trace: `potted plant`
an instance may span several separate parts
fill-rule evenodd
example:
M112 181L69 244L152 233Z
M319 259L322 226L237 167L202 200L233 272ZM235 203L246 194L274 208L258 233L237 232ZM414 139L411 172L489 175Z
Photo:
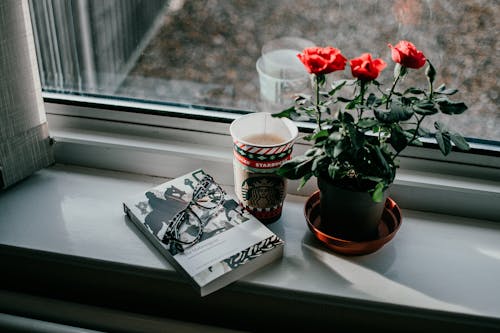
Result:
M469 150L469 145L461 135L448 129L438 121L434 122L434 131L424 128L423 121L439 113L454 115L463 113L468 108L463 102L450 100L450 96L456 93L457 89L448 89L445 84L435 87L436 70L424 54L408 41L401 41L394 46L389 45L395 65L393 83L386 90L376 78L388 66L383 59L373 59L369 52L348 61L337 48L329 47L313 47L304 49L298 56L311 76L313 96L298 95L293 106L275 115L296 120L315 119L316 126L312 134L305 136L305 140L312 142L312 146L304 155L295 157L280 168L278 173L290 179L301 179L301 187L313 176L317 177L320 194L321 216L322 224L330 225L333 233L344 239L363 240L376 238L377 228L387 196L387 190L394 181L400 153L409 145L422 145L421 137L434 135L443 155L450 153L453 144L460 150ZM425 75L428 86L424 89L412 87L401 91L397 88L406 76L426 66ZM344 70L348 62L354 79L334 81L327 89L327 74ZM343 93L349 89L348 97Z

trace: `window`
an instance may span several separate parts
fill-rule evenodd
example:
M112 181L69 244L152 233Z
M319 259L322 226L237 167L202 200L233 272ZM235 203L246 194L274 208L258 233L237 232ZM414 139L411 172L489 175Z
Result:
M0 209L2 213L1 223L3 240L1 246L8 268L8 282L0 300L9 305L5 309L15 314L49 320L57 317L58 321L83 323L86 319L73 316L70 312L77 313L92 319L85 321L90 328L110 327L106 317L100 325L94 321L102 317L102 308L98 309L100 315L94 316L87 307L74 307L68 312L68 304L55 304L53 299L46 300L36 297L41 295L92 304L107 307L116 306L129 312L134 310L134 305L143 309L148 308L142 304L155 303L166 295L167 304L194 304L195 308L207 306L196 301L189 303L188 293L184 293L185 286L178 285L179 279L173 275L173 269L166 267L153 256L149 256L151 250L142 243L124 222L120 206L111 204L120 202L120 198L135 188L145 186L150 182L159 182L159 179L129 174L119 175L114 170L122 170L152 175L160 175L168 169L169 176L198 164L217 172L212 175L224 184L229 184L231 159L230 139L227 134L227 124L215 121L210 122L153 115L128 112L114 112L126 115L121 121L104 121L108 117L103 113L114 114L95 104L93 107L80 108L81 114L87 112L89 117L71 117L61 116L55 112L49 114L51 130L67 141L57 139L56 150L62 153L66 150L76 164L98 168L108 168L113 170L85 169L64 166L42 171L42 175L35 176L9 192L2 192L0 202L6 209ZM330 304L329 312L334 313L340 310L347 323L358 314L360 308L375 320L368 320L384 328L398 322L412 321L419 327L426 322L429 326L452 327L479 326L492 329L498 326L498 318L493 311L497 305L495 295L488 291L492 289L495 274L489 274L480 289L472 294L477 296L470 298L471 290L467 286L478 285L470 282L485 277L484 272L491 272L497 262L499 250L495 247L498 228L497 224L483 223L480 219L499 221L500 211L498 205L500 195L499 178L500 164L497 157L486 156L490 161L489 167L482 167L457 163L440 163L433 160L429 161L428 149L415 149L423 159L418 159L423 167L412 173L412 169L402 167L402 177L396 185L404 196L399 196L398 201L404 209L423 209L431 212L450 214L447 216L417 212L407 215L410 228L401 240L405 249L401 252L390 250L380 257L372 259L330 261L322 260L321 250L316 252L299 228L304 228L301 205L305 198L292 197L290 201L293 208L288 211L291 220L276 227L287 236L287 241L292 247L288 254L292 259L289 263L283 262L289 267L279 267L277 275L265 273L255 281L243 285L229 292L235 297L228 297L224 303L230 308L240 293L250 297L247 307L252 310L263 310L263 327L270 312L254 304L272 304L271 308L290 310L285 307L273 305L290 304L290 297L295 289L299 301L303 306L316 309L320 317L325 311L324 304ZM95 69L98 56L113 61L121 57L118 52L106 55L104 50L95 51L86 44L89 40L76 42L66 54L61 45L75 42L76 35L62 38L66 32L77 31L66 26L66 29L57 28L49 31L51 40L46 40L41 43L40 30L36 30L39 45L49 48L43 51L39 48L39 58L41 66L54 66L52 71L42 72L46 92L55 91L71 97L75 100L86 95L103 97L94 101L109 101L125 103L137 99L133 104L137 105L137 100L145 97L130 95L137 92L133 90L128 94L119 94L118 91L124 81L132 77L133 70L122 72L121 79L114 81L117 72L110 71L85 73L86 67L80 67L79 57L87 59L84 64L93 64ZM100 5L104 9L101 15L120 12L119 8L127 8L129 15L135 15L154 2L123 1L109 2L73 1L51 1L35 0L37 5L32 2L32 9L39 4L46 10L41 17L49 27L56 27L58 21L73 22L74 27L83 27L85 20L85 12L80 11L80 7L89 8L93 5ZM158 100L157 105L164 103L177 108L179 112L188 110L187 103L199 103L194 107L205 106L208 115L212 110L206 105L213 105L217 108L227 106L234 108L239 99L227 104L215 98L206 101L198 99L194 95L193 100L182 101L176 95L168 99ZM16 75L22 72L12 73L4 70L8 79L4 90L8 96L12 97L8 88L14 84L21 92L20 96L26 96L26 85ZM136 296L131 304L116 304L108 299L121 299L119 294L126 288L143 291L138 302ZM154 28L132 29L141 35L135 39L144 41L145 48L133 47L135 54L145 54L150 36L156 36ZM140 118L151 118L155 121L161 118L173 121L167 126L140 126ZM175 14L188 4L174 1L167 4L162 4L150 13L161 12L160 8L164 5ZM453 280L453 276L441 283L450 287L442 289L435 282L445 270L458 274L461 278ZM191 312L181 309L167 314L178 319L192 320ZM148 318L132 316L139 319L135 322L124 318L119 320L123 327L136 324L142 327ZM7 7L0 5L0 13L10 18L3 23L17 22L22 25L27 21L17 20L11 11L1 11ZM44 272L37 283L31 284L29 271L35 267ZM181 127L185 123L202 123L200 131L194 130L188 131ZM308 271L295 281L288 279L290 268L302 272ZM12 1L7 3L23 9L23 18L26 18L26 1L18 2ZM10 38L7 32L2 51L7 50L14 44L15 39ZM393 293L387 298L387 293L372 293L379 284L382 288L377 289L384 291L388 288L399 292ZM347 12L357 9L346 2L342 2L338 7ZM230 6L223 2L215 2L205 1L207 8L211 5ZM153 100L147 100L143 110L153 110ZM41 209L23 209L26 202L37 202L33 206ZM31 237L25 237L27 224L23 222L31 223L34 228L29 228ZM18 65L27 67L32 72L25 59L19 58ZM198 320L212 322L213 317L209 312L205 317ZM455 215L469 216L479 220L462 220ZM164 322L153 322L151 326L164 328ZM114 290L110 290L110 281L119 281ZM94 75L94 85L89 84L87 77ZM264 10L268 10L276 4L264 4ZM373 9L379 6L378 2L366 5ZM57 123L64 117L64 125L57 128ZM486 300L476 295L488 295L493 295ZM110 44L115 38L107 38L105 46ZM9 117L14 115L5 109L4 116ZM159 283L165 292L157 294ZM22 30L21 37L27 39L29 35ZM47 51L48 58L43 60L41 54ZM60 283L66 275L71 278L64 283ZM254 105L258 105L258 97L253 96ZM64 292L71 290L80 290L77 294ZM114 82L119 82L114 88L107 90ZM51 15L55 13L65 13L66 16ZM100 297L104 295L112 296L116 293L119 297ZM290 32L297 35L290 23ZM255 78L248 85L255 87ZM57 315L62 313L69 314L63 318ZM282 8L285 12L284 3L277 2ZM111 245L116 244L128 244L124 247ZM122 247L131 250L124 254ZM485 156L471 156L476 160ZM368 283L364 289L364 281L376 281ZM130 237L135 238L135 242L129 243ZM451 265L443 266L442 263L448 261ZM65 306L65 312L56 310ZM467 176L463 176L463 171L468 169ZM295 312L304 313L301 307ZM70 75L65 72L74 73L72 81ZM89 25L84 31L92 31ZM299 16L306 13L295 11ZM273 34L270 39L282 34ZM139 264L138 270L131 267ZM268 292L273 290L278 297ZM139 283L147 289L137 287ZM165 16L158 16L161 22ZM19 139L13 142L17 147ZM21 209L14 209L18 203ZM138 63L140 57L131 64ZM245 110L243 105L237 110ZM383 307L384 303L388 303L389 307ZM114 24L120 20L115 17ZM111 82L108 86L102 82ZM216 147L210 147L216 141ZM426 172L433 175L428 178ZM8 293L12 289L17 293ZM435 291L444 289L435 295ZM106 226L105 230L97 227ZM408 247L408 240L413 241ZM308 252L301 253L308 247ZM322 297L322 290L327 292ZM272 302L265 302L268 297ZM421 306L424 311L417 311ZM69 105L60 104L62 108ZM18 293L26 293L25 297ZM152 299L153 294L159 296ZM139 89L141 84L134 86ZM57 162L65 163L64 159ZM116 252L109 251L112 247ZM430 298L425 295L437 296ZM331 275L324 275L328 271ZM407 304L413 308L406 308ZM455 161L452 155L451 162ZM162 315L166 312L161 309ZM320 16L322 11L318 9ZM224 80L220 82L232 82Z
M390 51L386 44L406 39L415 43L438 68L438 80L458 89L469 110L460 117L454 117L452 127L468 137L492 141L500 141L498 81L496 71L500 64L497 55L499 5L495 1L451 0L422 1L418 0L372 1L355 0L319 1L225 1L145 0L107 1L85 0L57 1L51 0L35 1L30 2L43 88L47 92L81 95L95 95L121 99L147 101L231 110L257 111L264 107L259 91L259 80L255 64L266 41L285 36L295 36L308 39L318 45L334 45L350 58L369 52L390 62ZM389 82L391 74L390 65L381 78L382 82ZM349 76L347 71L340 75Z

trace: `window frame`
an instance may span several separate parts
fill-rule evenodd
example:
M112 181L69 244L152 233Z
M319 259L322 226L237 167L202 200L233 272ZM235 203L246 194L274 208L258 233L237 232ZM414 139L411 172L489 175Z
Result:
M232 185L232 144L229 132L229 124L244 111L209 108L123 99L58 94L43 92L50 132L55 141L56 162L81 165L163 177L174 177L191 167L207 167L219 181L226 185ZM426 138L424 147L410 147L401 154L400 165L391 191L403 208L428 211L445 214L500 221L500 209L496 203L500 196L500 147L483 143L472 143L471 152L454 151L447 157L441 155L434 140ZM298 183L292 180L287 192L304 196L316 190L315 180L311 180L304 189L297 192ZM294 154L302 154L307 148L309 143L299 139L295 145ZM302 134L310 132L314 125L309 123L296 122Z
M133 114L133 122L138 124L162 126L169 127L168 121L158 123L156 118L150 116L172 117L226 123L230 123L239 116L253 111L250 111L209 106L190 105L176 103L142 100L112 96L64 94L45 91L41 93L46 104L51 104L48 113L62 115L104 119L121 122L125 120L124 113ZM438 150L437 142L432 138L421 138L424 147L410 146L400 156L420 158L483 166L495 166L499 164L491 163L488 159L500 156L500 142L471 138L466 138L472 148L464 153L452 147L453 156L443 156ZM314 124L306 122L296 122L301 133L310 133L314 128ZM104 116L102 110L115 111L121 111ZM186 126L186 129L194 130L193 127ZM220 131L214 131L220 134L227 134ZM150 118L137 115L149 115Z

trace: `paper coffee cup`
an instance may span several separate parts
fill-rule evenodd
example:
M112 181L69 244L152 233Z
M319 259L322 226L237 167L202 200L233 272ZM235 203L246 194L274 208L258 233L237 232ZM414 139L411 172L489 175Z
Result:
M233 141L233 163L235 190L237 198L246 209L263 223L270 223L280 219L283 203L287 190L287 180L283 177L276 175L276 170L285 162L290 159L294 142L298 134L297 126L291 120L284 118L273 118L270 113L263 112L244 115L234 120L230 127L230 131Z

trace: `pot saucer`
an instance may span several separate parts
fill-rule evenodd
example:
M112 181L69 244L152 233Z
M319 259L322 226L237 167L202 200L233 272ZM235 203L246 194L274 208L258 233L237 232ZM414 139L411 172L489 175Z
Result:
M400 209L394 200L387 198L382 216L378 226L378 236L376 239L364 241L355 241L343 239L328 233L321 224L320 209L320 191L318 190L309 197L305 205L304 212L307 223L309 228L317 239L336 252L347 255L360 255L372 253L378 250L393 238L398 230L402 222L402 217Z

